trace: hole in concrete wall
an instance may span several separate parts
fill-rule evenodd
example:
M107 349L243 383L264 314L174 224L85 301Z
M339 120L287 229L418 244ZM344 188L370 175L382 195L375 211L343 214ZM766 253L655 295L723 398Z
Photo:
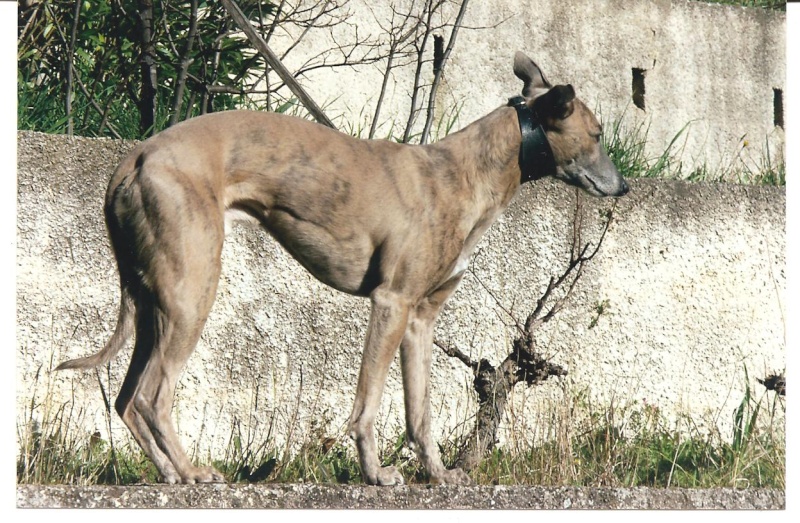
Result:
M433 71L434 75L438 73L441 69L443 61L444 49L443 36L439 35L434 35L434 48Z
M632 70L632 99L635 106L642 110L645 110L645 77L646 69L634 68Z
M774 125L783 128L784 126L783 103L783 93L781 89L773 88L773 93Z

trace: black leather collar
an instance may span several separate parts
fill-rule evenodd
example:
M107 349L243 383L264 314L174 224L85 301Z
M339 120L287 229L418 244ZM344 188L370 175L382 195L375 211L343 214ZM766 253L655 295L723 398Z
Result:
M521 183L542 178L555 173L556 168L554 156L543 127L534 113L528 106L523 96L517 96L509 99L508 105L516 108L522 137L519 156L519 164L522 172Z

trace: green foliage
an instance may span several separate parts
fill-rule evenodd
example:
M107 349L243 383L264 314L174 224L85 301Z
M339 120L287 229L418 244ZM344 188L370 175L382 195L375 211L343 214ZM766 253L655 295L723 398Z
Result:
M600 316L608 312L607 311L610 303L608 299L606 299L596 303L594 309L595 307L595 314L589 324L588 329L592 329L597 326Z
M75 134L94 136L108 135L125 138L141 138L140 111L142 84L141 28L137 21L139 3L131 0L83 1L77 19L73 0L46 0L19 12L21 32L18 44L18 64L19 128L48 132L66 132L68 120L72 120ZM177 121L196 115L254 104L253 91L255 81L265 74L265 65L260 56L252 52L246 40L232 36L230 24L219 2L198 2L195 36L191 37L191 3L175 0L154 1L153 41L157 72L156 113L155 132L168 126L171 118ZM251 3L245 13L258 24L266 25L275 8L272 2ZM74 69L71 87L67 75L70 53ZM66 110L68 92L73 98L71 115ZM182 82L184 87L180 101L173 98Z

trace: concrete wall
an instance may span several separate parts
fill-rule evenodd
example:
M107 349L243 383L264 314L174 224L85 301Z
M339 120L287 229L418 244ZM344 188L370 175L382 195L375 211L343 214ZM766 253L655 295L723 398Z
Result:
M599 412L612 402L656 405L672 421L688 414L699 427L731 435L731 414L744 396L746 365L751 385L760 398L764 390L753 379L785 368L785 194L782 188L633 180L631 193L619 201L618 215L596 260L589 266L572 299L556 320L540 333L540 350L570 371L567 377L530 390L517 389L503 429L503 441L523 445L548 434L557 413L580 400ZM180 381L174 412L185 444L200 453L226 446L234 425L239 422L244 438L284 440L287 433L340 436L352 403L368 313L367 301L339 294L314 280L259 228L237 224L225 243L221 286L206 330ZM133 143L22 132L18 133L17 422L40 421L62 406L82 428L108 436L100 383L114 401L131 354L127 350L99 373L49 372L58 362L98 351L112 331L117 313L118 278L102 221L102 199L110 172ZM533 308L549 277L561 272L567 259L575 191L547 179L523 188L517 198L480 244L469 275L447 306L436 331L437 338L456 345L475 359L485 357L497 364L508 352L514 332L486 289L521 316ZM434 349L433 396L436 439L448 438L468 428L475 406L469 371ZM402 390L398 365L392 366L378 427L379 436L392 439L402 431ZM609 200L588 199L586 240L596 238L597 208L607 208ZM110 422L117 442L128 437L115 413ZM590 327L600 302L608 302L594 329Z
M758 171L768 156L774 164L783 160L784 130L775 125L774 99L776 90L783 92L785 83L785 13L759 9L709 4L693 0L495 0L470 3L438 97L439 117L461 105L459 126L466 125L520 92L521 84L511 71L514 52L521 49L541 66L551 83L573 83L579 95L610 124L624 116L627 128L649 127L649 155L658 157L685 127L674 149L688 176L692 169L705 166L713 173L735 170ZM314 71L301 81L313 98L325 104L327 113L368 129L381 84L383 62L368 66ZM337 42L353 41L356 26L360 37L380 37L389 25L389 3L353 0L348 5L352 24L336 32ZM393 121L400 130L406 121L414 67L396 69L389 84L389 100L381 118L381 137L388 134ZM292 70L333 44L326 31L313 32L286 60ZM641 70L645 80L644 111L632 103L633 69ZM279 49L288 45L291 39L274 38L271 44ZM449 6L443 18L453 20L457 6ZM423 81L432 81L433 71L426 69Z

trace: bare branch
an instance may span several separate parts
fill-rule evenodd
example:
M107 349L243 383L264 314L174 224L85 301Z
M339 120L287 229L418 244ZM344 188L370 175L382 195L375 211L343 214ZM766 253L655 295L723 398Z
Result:
M424 55L428 40L434 29L432 25L433 14L443 5L444 0L426 0L423 12L423 16L419 19L417 26L422 28L422 41L418 42L415 38L415 43L417 58L417 63L414 78L414 83L411 96L409 113L402 141L404 143L408 143L411 137L412 130L417 116L420 109L417 105L419 95L422 87L421 82L422 69L425 62Z
M168 6L164 4L164 0L159 0L161 8L161 21L164 32L167 38L167 41L172 52L176 56L180 56L181 54L178 50L173 38L170 29L170 25L167 16Z
M490 296L494 301L497 307L502 311L513 321L515 326L521 335L525 332L522 326L512 312L507 309L506 308L492 290L487 287L484 283L471 268L470 271L475 279L481 286Z
M77 84L90 103L91 106L100 114L105 116L106 112L95 100L90 94L81 80L76 69L75 69L73 65L73 70ZM105 124L108 128L114 138L121 139L121 135L110 122L106 122Z
M198 0L191 0L190 5L190 25L185 48L182 57L177 77L169 125L174 125L179 121L182 102L187 78L188 70L194 60L191 56L194 41L196 36L198 17Z
M218 33L211 46L212 58L210 65L205 59L202 63L203 67L203 81L197 80L198 85L204 86L214 84L217 80L219 67L222 56L222 43L224 38L233 33L228 27L228 22L227 18L223 16L218 18L213 10L209 12L218 24ZM208 89L203 89L200 105L200 114L206 114L209 109L212 109L213 97L214 94L208 91Z
M319 122L332 128L336 127L322 110L293 77L256 31L233 0L220 0L228 13L245 34L250 42L262 55L295 95L314 117Z
M105 106L102 110L101 120L98 126L98 134L102 134L104 128L109 126L109 130L112 130L108 123L108 117L111 106L116 97L116 95L121 89L121 85L116 85L114 91L111 96L108 96L106 100Z
M434 340L434 344L447 354L449 357L453 357L458 359L467 366L471 368L473 371L477 371L479 367L479 364L474 362L466 355L456 347L451 347L446 345L438 340Z
M395 25L395 18L399 13L392 5L392 15L390 23L391 30L387 30L381 27L384 31L389 33L389 51L386 66L384 70L381 88L374 112L368 138L373 139L378 126L381 109L384 101L390 75L394 67L396 67L395 58L401 53L401 49L416 31L416 27L407 30L406 28L411 17L416 0L413 0L408 12L402 15L402 21L399 26ZM377 22L378 17L373 14Z
M503 24L515 16L516 15L510 15L493 24L489 25L466 25L462 24L461 27L462 29L471 30L478 30L495 29Z
M781 396L785 396L786 384L786 379L783 373L780 374L774 373L763 379L757 377L756 380L765 387L767 391L771 390L774 391Z
M428 98L428 106L426 120L420 140L422 144L427 143L434 116L436 94L438 90L446 63L455 44L456 38L468 5L468 0L462 0L460 8L452 29L448 43L440 61L436 60L434 69L435 75Z
M325 50L310 58L294 72L294 77L298 78L313 70L323 68L330 69L342 67L347 67L354 68L358 66L371 64L383 59L385 55L377 54L373 54L378 51L379 45L367 39L360 39L358 35L358 28L354 27L355 40L348 44L339 44L331 32L331 37L334 42L334 47ZM367 49L359 56L354 56L357 51ZM339 57L334 61L331 57L338 53Z
M527 318L525 324L525 331L530 337L543 324L549 321L562 309L572 293L575 286L582 275L586 263L592 260L598 252L613 219L613 215L617 204L616 199L609 210L605 214L605 220L601 234L593 251L587 254L592 244L587 243L581 247L581 231L583 227L583 207L582 194L576 190L576 207L573 219L572 244L569 264L563 273L557 278L551 277L547 287L537 303L537 307ZM566 291L553 305L543 316L542 310L550 298L553 290L563 285L574 271L576 271Z
M286 0L281 0L273 16L273 19L269 29L265 37L264 36L264 41L268 44L274 33L274 32L278 25L278 20L279 20L285 4Z
M581 239L583 223L583 203L578 193L573 219L572 241L569 264L559 277L551 277L545 290L537 302L536 308L527 318L524 329L520 328L518 320L514 319L520 334L514 341L512 350L497 368L484 359L477 364L468 359L463 353L438 341L434 341L448 356L466 359L475 376L473 386L478 396L479 406L474 427L463 441L455 464L467 470L474 468L495 445L498 426L503 416L509 395L517 383L523 382L530 386L544 382L552 376L565 376L568 372L560 366L549 362L535 350L535 330L562 310L581 276L586 265L598 252L613 218L616 202L604 214L605 221L597 245L590 252L590 243L582 244ZM553 291L567 283L567 290L547 311L543 312L552 295ZM500 309L513 318L492 292L476 276L476 279L492 297Z
M242 96L254 94L266 94L270 91L262 89L257 89L255 85L254 85L247 89L237 87L228 85L213 85L209 86L206 86L207 91L214 94L218 94L222 93L238 95Z
M27 7L20 5L19 7L20 11L32 8L32 12L27 16L28 18L26 23L24 27L19 32L17 42L21 42L25 41L29 31L36 23L40 8L42 4L38 3L32 5L28 5Z
M318 3L309 8L310 16L306 19L296 19L290 20L293 24L303 28L302 32L282 54L280 58L283 61L291 51L298 46L311 29L332 28L347 21L350 17L350 12L339 13L328 21L322 22L323 17L327 17L343 7L347 2L342 4L338 4L329 0L325 0L317 14L312 11L320 4Z

